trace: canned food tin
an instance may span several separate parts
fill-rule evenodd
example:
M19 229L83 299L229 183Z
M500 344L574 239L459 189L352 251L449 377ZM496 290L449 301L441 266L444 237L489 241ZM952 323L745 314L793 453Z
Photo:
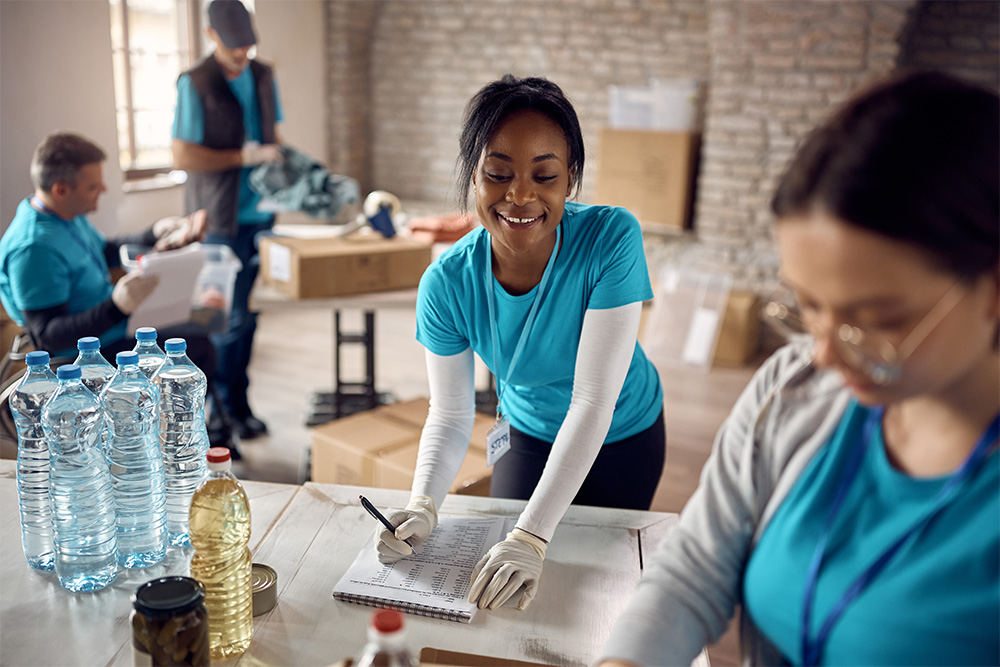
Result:
M183 665L210 666L207 611L204 603L205 589L196 579L180 576L171 576L152 580L141 585L133 596L132 630L133 666Z
M274 569L267 565L260 563L252 563L252 597L253 617L269 612L276 605L277 589L277 575Z

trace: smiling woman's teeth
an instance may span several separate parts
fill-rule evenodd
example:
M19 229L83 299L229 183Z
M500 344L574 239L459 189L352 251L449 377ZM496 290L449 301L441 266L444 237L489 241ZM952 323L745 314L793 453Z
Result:
M539 219L542 216L537 216L533 218L517 218L505 216L500 214L503 219L511 223L516 224L525 224L533 222Z

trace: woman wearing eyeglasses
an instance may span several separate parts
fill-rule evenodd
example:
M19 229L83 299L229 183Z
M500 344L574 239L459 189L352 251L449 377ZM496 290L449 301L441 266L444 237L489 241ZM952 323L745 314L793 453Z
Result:
M888 81L852 99L804 142L772 199L783 282L796 294L804 337L780 350L759 370L720 431L698 487L601 653L605 664L686 664L724 632L737 604L742 605L741 644L745 664L1000 664L1000 460L997 449L1000 396L1000 272L997 253L1000 248L1000 108L996 94L929 72Z

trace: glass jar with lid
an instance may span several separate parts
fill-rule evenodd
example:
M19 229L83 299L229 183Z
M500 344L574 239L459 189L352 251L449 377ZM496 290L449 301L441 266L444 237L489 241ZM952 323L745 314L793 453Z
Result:
M133 609L131 621L132 631L133 665L137 667L171 665L210 666L207 611L204 602L205 593L201 583L191 577L171 576L152 580L141 585L132 597Z

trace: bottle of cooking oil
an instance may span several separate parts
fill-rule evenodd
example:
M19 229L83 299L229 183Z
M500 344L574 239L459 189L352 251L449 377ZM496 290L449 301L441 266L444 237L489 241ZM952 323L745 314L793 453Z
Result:
M250 507L244 489L230 471L231 463L229 449L221 447L208 449L207 458L208 475L192 496L189 519L190 541L195 550L191 562L191 576L201 582L205 589L205 603L208 611L210 652L212 660L241 655L249 645L252 637L252 601L251 556L248 545L251 527Z

